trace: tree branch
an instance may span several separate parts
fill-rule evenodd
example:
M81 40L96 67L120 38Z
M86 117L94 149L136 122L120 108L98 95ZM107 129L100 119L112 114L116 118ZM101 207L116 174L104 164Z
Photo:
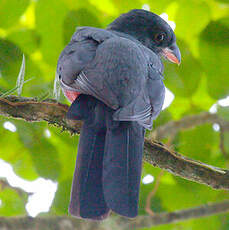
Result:
M113 229L135 229L165 224L173 223L190 219L204 217L213 215L221 213L229 212L229 200L224 201L224 202L208 204L189 209L182 210L173 212L168 212L156 214L153 216L139 216L136 218L131 220L123 217L118 216L114 216L109 217L106 221L101 222L97 221L89 221L80 219L65 217L38 217L34 218L28 217L18 217L12 218L0 217L0 229L9 230L31 230L35 229L66 230L76 230L80 229L89 230L94 230L98 229L102 230Z
M195 115L190 115L183 118L177 121L171 121L159 127L152 132L150 138L151 140L151 138L155 140L161 140L169 136L174 136L179 131L193 128L196 126L201 125L207 123L217 123L222 127L224 127L224 131L228 131L229 129L229 122L224 120L221 118L216 114L212 114L208 112L202 112L202 113Z
M229 170L226 170L211 166L185 157L169 149L164 145L158 142L147 139L146 138L144 148L144 160L155 166L157 166L174 174L193 181L204 184L216 189L222 189L229 190ZM71 121L66 119L65 116L68 106L59 103L54 100L47 100L40 102L32 98L25 98L13 96L9 96L4 98L0 98L0 115L7 117L19 118L30 122L45 121L60 127L73 133L79 133L82 122L78 121ZM202 124L199 120L206 122L207 118L205 116L209 117L208 122L224 122L214 114L208 114L199 114L200 118L196 115L189 117L192 121L191 123L187 122L188 118L184 118L177 122L179 127L190 127L190 124ZM181 125L183 120L186 125ZM170 126L175 122L170 122ZM196 118L198 122L194 122Z

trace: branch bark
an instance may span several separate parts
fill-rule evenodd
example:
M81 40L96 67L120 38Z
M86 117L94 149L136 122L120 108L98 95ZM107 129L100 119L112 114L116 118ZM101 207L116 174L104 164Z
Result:
M193 160L183 156L169 149L164 145L158 142L147 139L145 139L144 152L144 160L154 166L157 166L174 174L193 181L204 184L216 189L222 189L229 190L229 170L222 169ZM4 98L0 98L0 115L7 117L17 118L32 122L45 121L60 127L73 133L79 133L82 122L78 121L71 121L66 119L65 116L68 106L61 104L54 100L47 100L40 102L32 98L25 98L13 96L9 96ZM178 124L182 124L182 120L184 121L185 125L177 125L180 127L190 127L190 124L202 124L200 121L207 122L224 122L214 114L208 114L195 115L188 118L193 122L187 123L188 117L182 119ZM199 121L195 123L194 120ZM209 118L207 120L205 116ZM167 126L171 127L171 124Z
M153 216L139 216L132 220L123 217L117 216L112 216L105 221L101 222L97 221L88 221L74 218L64 217L36 217L38 218L24 217L9 218L1 217L0 220L0 229L9 230L31 230L35 229L66 230L76 230L80 229L89 230L94 230L98 229L102 230L117 229L135 229L165 224L173 223L190 219L204 217L218 214L222 213L229 212L229 200L224 201L224 202L208 204L189 209L182 210L173 212L168 212L156 214Z

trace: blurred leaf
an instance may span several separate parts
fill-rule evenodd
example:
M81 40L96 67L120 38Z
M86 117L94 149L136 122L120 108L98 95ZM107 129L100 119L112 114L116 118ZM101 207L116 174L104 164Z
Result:
M216 1L224 3L229 4L229 0L216 0Z
M190 100L191 100L192 106L199 107L203 112L203 110L207 110L208 111L211 106L215 103L216 103L216 99L215 101L208 93L207 88L207 78L206 76L202 76L200 80L199 79L199 84L197 90ZM191 114L191 111L190 112Z
M216 147L219 151L218 147L219 145L219 138L218 133L217 133L213 130L212 125L207 124L205 125L198 126L193 129L181 132L179 135L179 143L178 150L183 153L187 156L194 159L199 160L205 163L213 164L214 165L215 163L214 158L218 156L213 155ZM217 165L220 167L223 165Z
M156 128L170 121L171 119L172 121L172 116L170 112L166 109L162 111L161 111L160 115L158 117L154 122L154 128Z
M11 87L15 86L16 78L17 80L18 73L20 69L21 62L21 58L23 54L21 50L15 45L9 41L5 40L0 40L0 66L1 74L4 79L9 85Z
M150 11L155 12L153 13L161 14L165 12L166 11L166 7L167 9L171 3L172 4L176 1L172 0L167 0L153 1L147 0L149 1L142 1L142 4L149 4L150 8Z
M68 215L68 207L70 199L70 195L71 189L72 180L70 178L63 181L59 182L58 187L54 200L52 207L52 210L55 214L60 215Z
M229 132L224 132L224 147L227 154L228 156L229 152Z
M229 89L228 85L229 79L229 69L227 68L228 64L229 42L229 27L222 23L227 19L223 19L218 21L212 22L208 25L201 35L200 46L199 44L200 50L200 55L204 68L205 73L206 71L208 82L207 80L208 87L208 91L211 97L218 99L225 97L229 94Z
M15 191L11 189L6 188L2 190L0 186L0 199L2 202L2 204L0 206L0 216L8 216L25 215L26 213L25 208L26 196L23 194L20 195Z
M116 8L118 9L118 13L121 14L121 13L125 13L132 9L137 9L142 7L143 3L142 4L141 0L134 0L136 1L130 0L123 1L121 0L111 0L111 1ZM103 2L102 0L101 3Z
M194 94L197 89L200 79L202 76L202 70L201 66L199 62L196 58L194 58L188 47L184 42L178 41L178 44L182 54L182 61L180 66L176 66L175 64L169 63L165 63L165 74L164 72L165 80L165 84L176 96L185 97L189 97Z
M224 120L229 121L229 106L219 106L218 104L217 109L217 114L224 119Z
M63 47L63 43L62 39L64 19L66 15L67 11L65 4L61 1L49 0L50 1L43 0L39 0L36 5L35 11L36 21L36 28L41 37L41 49L42 55L44 59L47 63L51 65L56 66L57 60L60 53Z
M63 32L64 42L66 44L69 42L71 37L75 31L77 26L84 26L101 27L101 25L95 14L89 10L85 8L82 8L77 10L71 11L69 11L64 20L63 28Z
M12 165L15 172L19 176L20 176L25 179L29 180L33 180L37 178L38 176L35 170L29 151L25 148L23 144L18 137L18 132L11 132L3 128L3 122L1 122L0 125L0 136L1 134L0 143L0 158L6 161ZM8 121L12 122L17 127L17 122L10 120ZM13 143L15 144L10 144Z
M187 41L190 41L194 38L192 37L196 35L199 33L203 30L210 20L210 10L207 3L206 3L202 1L196 1L192 0L188 1L188 5L186 0L181 0L179 4L179 7L176 12L177 12L175 19L176 27L176 33L178 37L182 38Z
M44 126L41 124L33 124L17 122L17 128L19 135L20 139L24 145L30 152L31 158L33 162L35 168L38 174L42 177L51 179L56 180L60 174L61 172L61 165L59 161L59 157L58 152L55 147L48 140L44 135Z
M54 146L58 146L57 151L58 149L59 157L59 162L61 162L61 173L58 179L60 180L64 180L67 178L72 178L75 166L77 151L77 147L78 143L79 135L71 136L69 133L63 132L61 134L59 129L54 127L49 127L49 131L51 132L51 136L50 141Z
M227 215L221 217L222 229L223 230L228 230L229 228L229 214L225 214Z
M19 46L24 53L30 54L34 52L35 52L39 45L40 40L35 30L32 30L24 28L19 30L18 30L11 33L7 36L7 39L11 41L15 44Z
M4 27L5 28L9 27L13 25L17 22L19 18L24 12L28 6L30 1L28 0L1 0L0 5L0 27Z

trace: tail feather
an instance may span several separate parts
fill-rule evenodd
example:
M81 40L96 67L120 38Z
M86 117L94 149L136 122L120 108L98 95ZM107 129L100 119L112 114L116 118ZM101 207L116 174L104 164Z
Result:
M105 218L109 213L109 209L106 204L104 198L102 185L103 157L105 138L105 130L96 130L89 126L85 121L81 131L76 164L76 168L74 174L71 195L71 199L69 208L69 212L73 215L77 217L85 218L94 219L100 220Z
M78 117L85 120L81 131L76 164L72 187L71 198L69 209L70 213L76 217L100 220L106 218L111 210L121 215L129 217L136 217L138 210L138 203L140 180L141 175L142 157L144 138L144 128L135 121L113 121L112 117L114 112L104 104L96 99L85 95L79 96L73 103L69 111L70 117L74 118Z
M138 210L138 206L139 190L141 173L142 159L142 155L144 139L144 129L136 122L120 122L118 127L112 129L108 129L106 137L105 153L103 163L103 189L106 202L109 208L121 215L129 217L133 217L137 216Z

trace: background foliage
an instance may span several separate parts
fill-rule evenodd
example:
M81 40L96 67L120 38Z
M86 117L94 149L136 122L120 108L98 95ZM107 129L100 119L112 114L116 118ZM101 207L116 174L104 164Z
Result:
M228 66L229 40L229 0L122 0L86 0L82 1L70 0L0 0L0 92L5 92L15 86L23 55L25 55L26 65L25 79L34 78L24 86L22 96L39 97L49 92L51 96L57 60L61 51L70 39L77 26L94 26L103 28L120 14L134 8L141 8L145 4L149 5L151 11L159 14L166 12L169 16L169 20L175 21L176 25L175 31L182 56L182 63L179 67L165 63L165 85L174 93L175 98L170 107L163 111L155 124L155 128L169 121L179 119L186 115L196 114L202 111L208 111L212 105L229 94L229 70ZM0 116L0 158L10 163L17 175L28 180L33 180L39 177L49 178L58 182L58 189L51 209L47 215L67 215L67 209L78 140L77 136L72 137L67 133L60 133L61 130L43 123L29 123L13 120L18 132L13 133L3 128L4 118ZM164 211L169 211L191 207L209 202L219 201L228 198L228 193L221 191L215 191L205 186L176 177L166 172L162 177L159 188L153 199L152 208L155 212ZM173 148L190 157L225 169L229 162L225 158L219 146L219 132L214 131L211 125L202 125L191 130L180 132L174 139L172 144ZM220 215L198 220L191 220L186 222L165 226L155 227L155 229L181 229L186 230L193 229L224 230L229 229L228 215ZM25 209L26 198L18 195L13 189L0 189L0 198L4 204L0 206L0 215L9 216L26 214ZM142 184L140 198L140 215L146 214L144 209L147 195L153 188L153 184ZM149 173L156 178L160 170L145 163L143 171L143 177ZM224 118L229 118L229 108L221 107L217 110ZM229 134L227 133L224 140L227 153L229 153ZM44 133L47 128L51 131L51 137L47 138ZM66 102L62 96L61 101Z

